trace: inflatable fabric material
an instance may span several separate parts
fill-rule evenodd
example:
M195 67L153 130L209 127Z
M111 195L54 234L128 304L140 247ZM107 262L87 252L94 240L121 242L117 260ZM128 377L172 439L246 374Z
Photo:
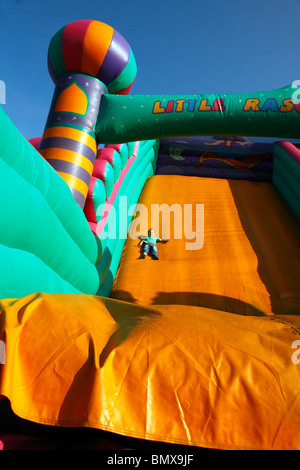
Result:
M84 212L87 218L90 223L96 224L100 221L103 214L104 208L104 203L106 199L106 192L104 182L100 179L92 175L91 179L88 192L87 197L84 208Z
M67 292L73 294L79 294L83 293L66 281L65 281L39 258L33 254L16 248L10 248L0 244L1 272L1 278L0 297L3 298L6 296L10 298L20 297L24 297L34 290L38 290L42 292Z
M128 144L116 145L111 147L107 146L99 149L94 167L93 174L89 188L84 208L84 212L92 227L100 221L104 211L106 200L109 204L111 198L115 199L117 186L116 184L119 180L121 172L124 177L130 166L129 164L127 167L128 159L137 154L140 145L133 143L133 145ZM135 146L138 149L135 151Z
M94 127L97 117L101 94L107 92L106 86L95 78L77 74L61 76L57 82L44 133L39 146L39 151L67 183L74 197L81 208L84 206L92 173L97 151L97 143L95 138Z
M91 203L86 209L89 223L73 197L67 185L53 169L17 130L3 112L2 127L7 130L8 141L1 140L3 150L0 161L2 181L1 204L3 208L0 239L2 259L2 269L6 274L6 281L1 284L0 297L20 297L36 291L96 294L105 282L105 292L109 292L113 282L132 215L123 219L122 233L126 235L120 240L112 239L107 244L106 235L100 240L101 231L106 231L105 223L98 229L107 199L111 193L113 206L118 210L120 196L126 196L130 205L136 203L147 177L154 175L158 144L156 140L136 144L135 158L132 145L123 144L123 157L127 155L128 165L122 170L124 174L118 185L118 190L114 190L114 172L108 161L103 160L105 167L109 166L109 187L105 187L101 179L94 177L91 187ZM12 134L15 138L15 146L10 139ZM20 150L15 158L10 157L15 154L16 150ZM20 268L16 271L17 260ZM27 277L32 269L32 275ZM31 166L31 172L27 166Z
M106 216L95 228L96 235L99 235L102 257L97 267L99 273L100 283L100 289L97 295L109 295L110 290L113 283L122 252L125 241L127 237L128 229L130 223L133 215L135 206L138 200L143 187L148 177L154 175L158 143L157 141L139 142L136 157L129 160L130 165L128 170L125 174L115 199L110 200Z
M46 199L47 203L59 219L63 226L70 236L92 263L97 259L98 250L96 242L93 236L90 232L88 224L82 210L74 203L74 199L65 183L32 146L22 135L5 113L0 107L0 130L3 137L0 141L1 159L14 169L17 174L40 192L42 197Z
M106 160L100 158L95 161L95 163L93 171L93 175L97 178L102 180L104 184L106 196L107 199L109 199L113 190L115 177L114 171L112 165Z
M252 142L244 137L232 136L225 136L202 139L198 137L172 138L164 139L160 140L160 144L156 170L156 174L164 175L173 174L179 174L187 176L209 177L227 179L235 179L271 182L273 174L273 151L272 144Z
M300 219L300 150L288 142L279 142L274 144L274 162L273 183L299 221Z
M82 211L75 201L69 189L61 178L14 126L1 108L0 113L0 125L3 137L0 144L1 154L1 204L2 210L0 243L7 248L2 249L3 257L1 263L2 271L6 273L6 282L1 284L1 297L11 296L16 297L24 295L31 279L31 289L26 292L48 289L56 292L61 290L74 293L79 292L91 293L91 288L95 293L98 288L98 277L95 265L98 255L98 248L96 240ZM15 280L7 290L9 278ZM19 270L14 270L18 259L20 264ZM38 266L39 272L35 271ZM28 276L32 269L32 274Z
M95 128L102 93L128 93L135 78L136 72L136 65L134 56L128 43L117 31L104 23L86 20L71 22L55 34L50 43L48 53L48 65L50 74L56 86L45 129L39 148L48 161L64 179L68 185L80 207L84 207L93 170L97 150Z
M124 169L126 165L127 161L129 157L129 149L128 144L126 144L122 143L122 144L115 145L111 144L106 145L106 148L111 149L115 149L120 154L121 160L121 168ZM131 151L133 152L133 150L131 147Z
M128 237L115 281L111 293L113 298L143 305L181 304L206 307L239 314L260 315L282 315L283 320L290 321L293 315L299 317L300 303L299 281L300 277L300 225L271 183L180 176L176 175L156 175L147 181L139 201L144 210L138 215L139 233L144 236L151 225L160 238L170 238L170 243L158 243L159 263L148 258L141 260L137 239ZM196 211L197 204L204 204L203 213ZM154 207L160 208L160 214L152 212ZM149 225L154 214L159 215ZM191 204L192 210L188 211L187 204Z
M292 97L295 90L291 84L279 89L252 93L225 95L216 94L178 95L133 95L129 96L103 95L95 131L100 142L118 143L126 141L143 140L176 136L190 136L231 135L299 138L300 105L293 103Z
M2 281L0 287L0 397L7 397L16 416L35 423L66 428L90 427L140 439L221 449L300 449L299 430L300 237L299 212L300 152L289 142L274 144L274 163L265 152L261 163L257 148L245 136L299 138L300 104L295 99L294 83L278 90L230 95L161 95L127 96L137 72L133 51L119 33L104 23L88 20L69 23L53 37L48 50L48 68L56 86L44 134L29 144L0 110L0 156L1 204L0 250ZM210 155L199 155L190 140L192 150L203 175L213 168L217 178L204 178L174 174L154 176L160 137L210 135ZM159 245L159 261L140 257L137 236L130 230L139 226L144 236L151 225L159 237L172 239ZM181 145L160 157L160 163L174 161L173 170L184 169ZM153 205L158 206L162 216L152 223ZM163 163L157 170L168 172ZM250 169L258 164L250 179ZM107 146L97 152L99 143Z
M107 85L110 93L128 93L132 85L136 75L136 64L134 56L130 47L126 40L112 27L102 22L93 20L81 20L69 23L58 31L53 37L50 43L48 53L48 64L49 72L55 84L58 77L62 76L71 72L78 72L95 77Z
M55 425L65 427L90 427L138 438L210 448L227 449L298 449L299 396L298 389L300 369L291 359L293 352L291 346L299 337L299 316L293 316L291 325L265 316L246 316L209 308L180 305L169 305L145 307L92 296L74 296L66 294L36 294L17 300L1 300L0 337L6 340L6 364L1 366L0 393L10 400L13 411L20 417L46 425Z
M114 182L115 184L118 180L120 176L121 170L121 157L119 153L115 149L111 148L104 147L99 150L97 154L97 159L101 159L105 160L109 162L113 168L114 172Z
M0 243L10 248L19 248L21 257L23 251L31 253L40 259L63 279L80 291L87 293L97 291L99 281L96 269L70 237L67 231L63 230L61 223L37 189L30 185L10 167L0 160L1 188L1 198L0 203L2 208L1 217ZM9 260L2 260L5 265Z

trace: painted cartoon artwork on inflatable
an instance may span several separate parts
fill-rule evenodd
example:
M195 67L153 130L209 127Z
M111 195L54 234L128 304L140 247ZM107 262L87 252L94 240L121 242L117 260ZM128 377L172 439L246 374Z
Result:
M132 48L114 28L97 20L71 22L54 34L48 49L48 68L55 87L42 136L27 141L1 108L0 113L1 218L0 243L1 272L0 277L0 396L0 439L2 448L82 448L136 449L172 445L216 449L299 449L300 311L300 150L290 139L300 139L300 106L295 97L298 87L293 83L276 90L240 94L158 95L130 95L137 68ZM168 238L170 242L159 246L159 262L139 261L138 236L152 227L160 238ZM273 143L257 143L253 137L280 137ZM201 243L192 244L201 235ZM169 236L164 237L165 223Z

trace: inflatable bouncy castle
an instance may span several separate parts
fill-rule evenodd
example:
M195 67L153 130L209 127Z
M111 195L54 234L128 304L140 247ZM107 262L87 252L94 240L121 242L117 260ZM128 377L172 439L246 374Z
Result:
M130 95L137 69L134 54L128 43L114 28L99 21L76 21L65 26L54 35L48 49L48 68L54 84L53 98L41 137L27 141L1 109L0 120L1 209L0 252L1 265L0 280L0 442L3 449L176 449L182 448L207 449L299 449L298 429L300 422L300 149L291 141L300 138L300 106L295 82L276 90L230 95ZM157 243L159 260L141 257L139 245L151 226L163 243ZM273 144L256 142L256 137L274 137Z

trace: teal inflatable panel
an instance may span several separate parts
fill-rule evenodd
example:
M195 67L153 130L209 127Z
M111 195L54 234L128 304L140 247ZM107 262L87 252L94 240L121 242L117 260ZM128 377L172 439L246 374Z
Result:
M0 160L0 182L1 186L0 199L1 212L0 225L0 243L10 248L16 248L30 253L37 257L65 281L76 289L85 293L95 293L98 288L99 279L96 268L83 253L65 229L40 192L21 177L10 167ZM33 282L31 292L35 292L39 287ZM1 260L2 268L7 262L6 258ZM16 294L19 291L15 282ZM30 272L30 265L27 270Z
M64 280L54 271L35 255L31 253L15 248L10 248L0 244L1 273L0 294L0 298L21 298L35 292L47 292L54 293L58 292L74 294L83 294L78 290L73 286Z
M69 188L65 182L28 141L23 136L0 107L0 158L28 183L38 190L45 199L51 209L60 221L64 228L91 263L95 263L98 253L97 244L86 219L82 211L74 199ZM15 186L12 180L10 185Z
M113 210L109 214L108 218L103 235L100 237L101 249L100 251L103 253L106 246L107 241L113 236L116 231L115 220L114 218L117 213L118 215L119 207L120 196L126 196L127 188L131 186L128 185L136 185L143 166L147 165L145 158L151 158L153 167L153 173L155 170L159 144L157 140L152 140L139 143L138 152L136 157L125 176L120 189L118 193L118 196L115 200L112 205ZM114 232L110 235L111 230Z

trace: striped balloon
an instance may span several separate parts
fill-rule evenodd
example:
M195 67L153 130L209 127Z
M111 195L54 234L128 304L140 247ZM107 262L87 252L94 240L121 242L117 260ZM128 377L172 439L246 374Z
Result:
M48 65L51 76L56 86L44 133L39 145L39 151L67 183L77 203L83 208L85 203L96 157L98 144L96 140L95 127L99 111L101 95L105 93L112 93L125 94L129 92L136 75L136 65L134 56L129 45L121 35L111 27L98 21L77 21L64 26L51 40L48 53Z
M48 54L48 66L51 77L55 83L58 77L70 72L80 72L97 78L106 85L111 94L128 94L136 76L136 61L130 46L126 40L113 28L105 23L93 20L82 20L73 22L68 24L55 34L50 43Z

